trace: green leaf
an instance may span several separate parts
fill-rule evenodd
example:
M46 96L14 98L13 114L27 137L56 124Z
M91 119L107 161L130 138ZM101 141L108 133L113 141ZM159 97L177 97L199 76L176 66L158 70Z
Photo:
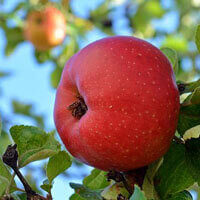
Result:
M12 197L16 200L27 200L27 196L26 193L18 193L16 194L12 194Z
M109 8L109 2L106 0L107 1L103 1L96 9L91 11L90 13L90 17L92 20L93 21L102 21L108 19L109 12L111 11L111 8Z
M192 196L191 195L188 191L183 191L179 193L177 193L166 199L167 200L193 200Z
M38 176L34 176L32 172L33 168L29 167L31 168L27 167L27 169L29 169L27 174L24 175L24 177L31 187L32 189L33 190L37 193L41 193L41 191L38 187L37 181L39 177Z
M70 183L70 185L75 191L75 192L83 198L87 199L88 200L103 200L100 194L101 190L92 190L88 188L83 185L80 184ZM70 199L72 200L71 197Z
M130 200L147 200L143 191L141 191L141 190L136 184L134 188L134 193L133 194L130 198Z
M183 82L181 81L177 81L177 84L183 84L185 87L184 91L182 92L185 93L193 92L196 88L200 87L200 78L199 80L188 83Z
M200 79L197 80L193 82L187 83L186 86L186 92L192 92L197 88L200 86Z
M44 159L49 157L57 153L60 149L60 144L55 140L54 135L53 133L48 133L48 134L41 129L36 127L30 126L26 126L20 125L22 126L13 126L10 130L11 135L14 141L17 145L18 146L19 158L19 166L22 167L33 161Z
M22 114L26 116L30 116L31 114L32 105L30 104L25 104L18 101L13 100L12 103L13 108L13 112L17 114Z
M78 194L73 194L70 198L70 200L85 200L87 199L82 197Z
M176 0L176 5L181 12L184 13L188 11L188 9L190 9L192 5L192 1L190 0Z
M115 200L117 199L119 194L120 194L127 198L129 197L129 193L125 187L124 187L123 183L117 183L113 182L113 183L106 188L105 188L101 194L101 195L104 199Z
M1 137L2 127L2 123L1 114L0 116L0 135Z
M187 106L181 106L180 111L178 125L177 129L180 135L183 136L185 132L189 129L198 125L200 125L200 105L191 105Z
M196 104L200 104L200 86L196 88L195 88L193 92L191 93L193 94L188 95L181 105L182 106L186 106L194 104L195 105Z
M165 156L164 155L164 159L163 163L156 174L154 181L156 189L161 198L164 199L168 197L169 195L177 193L182 191L190 186L194 184L194 180L191 174L191 169L188 165L188 163L186 157L186 153L185 146L182 144L178 144L173 142L169 150Z
M190 102L193 104L200 104L200 87L197 87L192 94L190 98Z
M200 53L200 25L198 25L196 31L195 38L195 42L198 50Z
M6 72L4 72L0 71L0 78L2 78L6 77L10 75L10 73Z
M43 116L38 115L34 113L33 105L31 104L27 104L14 100L13 99L12 104L13 112L17 114L23 115L31 118L36 122L37 126L41 127L42 128L44 127L44 123Z
M4 193L6 189L10 183L10 181L12 177L9 171L5 165L4 164L2 160L1 159L0 157L0 196L1 198ZM14 181L12 185L15 186L15 185Z
M110 184L107 180L106 175L107 173L105 171L97 170L99 169L94 169L89 176L85 177L83 181L83 184L87 187L91 189L102 189L106 187Z
M94 169L89 176L85 177L83 181L83 187L87 188L87 190L100 194L100 193L102 190L100 189L103 189L109 185L110 184L107 180L105 174L106 176L106 172L96 169ZM89 199L85 197L87 196L82 195L82 193L76 193L71 196L70 200L78 200Z
M156 173L161 165L163 161L163 158L160 159L153 163L149 165L143 182L142 188L145 194L147 199L152 199L156 200L159 199L159 198L154 186L154 178Z
M22 28L18 27L14 27L16 28L8 28L4 29L6 35L7 41L7 43L5 49L5 55L7 56L11 55L14 51L18 44L24 41L23 31Z
M173 69L175 73L175 75L178 71L178 57L177 52L169 48L161 48L161 50L167 57L172 65Z
M191 169L190 172L193 177L196 183L197 181L200 186L200 156L200 142L199 138L197 139L193 139L187 140L185 145L186 149L186 156L188 165L190 168Z
M176 51L183 52L183 53L187 51L188 49L188 44L187 40L183 37L179 35L170 35L166 37L163 43L162 47L167 47L175 50Z
M200 136L200 125L198 125L194 127L187 130L183 136L183 139L186 140L193 138L199 138Z
M151 37L154 32L153 28L151 25L150 21L155 18L160 18L164 15L165 11L162 7L159 1L155 0L151 0L147 1L144 1L138 5L137 11L135 15L133 15L131 11L130 15L131 15L130 17L132 25L136 31L142 32L146 37Z
M38 63L43 63L51 59L51 52L49 51L38 51L36 48L34 53L36 60L37 58Z
M79 34L79 36L84 36L86 33L87 32L93 28L93 25L91 21L90 20L82 19L84 18L75 17L72 24L68 24L68 26L67 33L74 36L77 34ZM75 37L70 38L74 40L74 44L69 44L68 47L69 53L67 52L68 55L67 56L68 59L78 50L78 45L77 41ZM73 34L73 32L74 30L75 34ZM71 41L69 42L71 43ZM70 53L70 57L69 56Z
M62 68L57 66L51 74L51 85L53 88L57 88L58 84L59 84L62 72L63 69Z
M77 41L75 37L70 37L70 41L64 46L61 52L57 58L55 59L56 67L63 69L63 68L65 64L79 49L79 47Z
M27 2L21 2L17 4L16 7L13 8L12 12L16 12L15 13L20 10L28 8L26 7L29 6Z
M110 18L109 13L112 12L113 8L109 6L109 1L107 0L106 1L102 1L102 2L96 9L91 11L90 14L90 20L95 26L108 35L113 35L112 26L112 22ZM79 28L79 27L76 26L79 24L75 23L76 27ZM80 29L78 30L82 31Z
M0 155L4 155L3 154L5 151L8 145L12 143L8 134L9 133L6 133L3 129L0 136Z
M50 184L51 184L54 178L65 171L66 169L70 167L72 163L71 158L66 151L61 151L59 152L50 158L47 165L47 176L49 180Z
M43 183L40 187L47 192L50 193L50 192L52 188L52 184L49 183L48 179L47 179L43 181Z

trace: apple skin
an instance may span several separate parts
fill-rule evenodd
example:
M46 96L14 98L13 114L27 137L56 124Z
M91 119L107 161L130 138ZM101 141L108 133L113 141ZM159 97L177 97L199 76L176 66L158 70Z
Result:
M109 170L126 171L145 166L160 158L168 149L175 133L178 119L180 103L179 102L179 94L171 64L161 51L146 41L134 37L122 36L115 36L102 39L92 43L84 48L76 54L67 62L62 74L61 80L57 90L54 112L54 119L57 130L68 151L77 159L87 164L105 171ZM82 96L88 108L87 112L79 119L75 118L67 108L71 104L77 100L77 93Z
M24 33L26 39L32 42L36 49L40 50L41 51L47 50L62 43L65 37L66 29L66 25L65 18L61 11L56 8L52 6L48 6L43 9L44 10L37 11L35 10L29 13L25 24Z

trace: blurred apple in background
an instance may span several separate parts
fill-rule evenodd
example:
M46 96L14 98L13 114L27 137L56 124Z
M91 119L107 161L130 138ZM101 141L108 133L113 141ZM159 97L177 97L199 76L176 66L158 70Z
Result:
M30 41L32 42L36 49L42 51L47 50L62 43L65 37L66 31L66 23L65 18L61 11L56 8L52 6L48 6L40 10L36 10L32 11L28 14L24 30L25 38Z

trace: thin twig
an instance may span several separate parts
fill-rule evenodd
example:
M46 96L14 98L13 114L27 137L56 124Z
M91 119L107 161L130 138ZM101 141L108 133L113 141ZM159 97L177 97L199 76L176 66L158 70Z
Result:
M176 136L174 136L173 140L178 143L181 144L185 144L185 140L182 138L180 138Z
M18 158L17 145L15 144L13 145L8 145L8 146L2 158L3 162L13 169L13 170L18 177L22 183L24 187L25 191L27 195L27 200L46 200L48 199L38 194L33 190L32 189L28 183L19 170L17 164ZM12 182L14 178L12 178L11 180L11 184ZM7 193L9 191L8 189Z

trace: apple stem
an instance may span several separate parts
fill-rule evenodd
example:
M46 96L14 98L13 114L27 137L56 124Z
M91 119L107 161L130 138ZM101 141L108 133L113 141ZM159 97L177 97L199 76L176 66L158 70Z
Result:
M144 166L146 167L143 167L133 170L125 172L124 171L124 175L129 184L132 189L133 191L134 189L134 185L136 184L140 187L142 188L143 183L146 172L148 168L148 166Z
M124 186L129 193L129 195L130 197L133 193L134 189L134 185L136 184L141 187L143 187L142 186L144 179L148 166L147 166L133 170L125 172L120 172L113 170L109 171L107 175L107 177L108 181L113 180L117 182L121 182L125 185ZM117 199L121 200L125 200L127 199L122 196L122 195L117 197L119 198Z
M119 194L117 198L117 200L129 200L121 194Z
M126 188L130 195L132 195L133 191L129 184L128 183L123 173L122 172L118 172L114 170L112 170L108 172L107 177L108 181L113 180L117 182L121 182L123 183L125 188Z
M184 93L186 86L185 84L181 83L180 83L176 86L178 86L179 94L182 95Z
M67 109L71 111L72 115L73 116L78 119L79 119L86 113L88 109L82 96L78 95L76 96L77 100L76 101L67 107Z
M181 144L185 144L185 140L182 138L180 138L176 136L174 136L173 140L178 143Z
M40 200L45 200L47 199L39 195L34 191L32 189L23 176L19 170L17 164L18 158L18 154L17 149L16 151L17 145L15 144L13 145L8 145L8 146L5 152L2 157L3 162L10 167L11 167L22 183L26 192L27 196L27 200L37 199Z

